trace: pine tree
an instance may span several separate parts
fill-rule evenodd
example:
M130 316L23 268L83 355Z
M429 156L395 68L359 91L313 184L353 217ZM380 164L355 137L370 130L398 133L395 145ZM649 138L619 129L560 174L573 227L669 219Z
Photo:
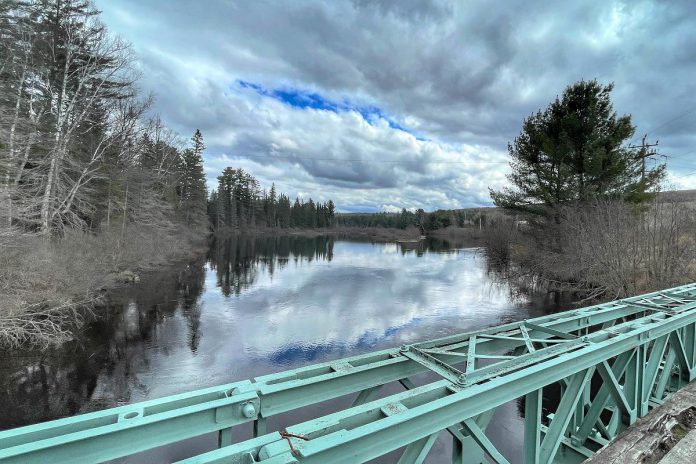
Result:
M277 227L277 204L275 184L273 183L270 190L268 198L268 209L267 214L268 222L268 226L273 227Z
M579 82L566 88L561 98L557 98L547 109L532 115L524 121L521 133L508 148L511 159L512 172L508 177L514 188L490 192L495 204L502 207L542 215L555 214L554 210L561 205L604 197L616 197L639 202L648 196L648 192L658 184L665 174L665 166L661 165L646 174L642 169L642 157L637 149L627 147L626 143L635 132L630 115L616 116L610 97L613 85L601 85L594 80Z
M303 227L302 214L302 205L298 196L295 200L291 208L290 227Z
M205 148L201 132L197 129L192 138L193 147L184 151L182 155L182 176L180 182L180 200L181 210L186 222L190 225L201 224L202 219L205 215L207 195L206 184L206 180L203 167L203 159L202 155Z
M281 194L278 201L278 223L281 228L286 228L290 227L291 223L291 206L290 201L288 196Z
M220 206L222 221L221 221L223 225L229 228L235 228L238 226L237 207L236 209L237 201L234 196L235 195L234 188L235 171L230 167L226 167L218 178L218 195Z
M219 210L220 202L216 188L211 191L211 193L208 201L207 210L207 214L209 222L215 229L219 228L221 224L220 217L220 212Z
M310 198L307 202L303 202L298 196L292 205L288 196L277 192L274 182L268 192L260 190L258 180L244 170L226 167L218 178L217 192L208 201L216 201L218 206L209 205L208 209L211 219L212 228L219 230L223 227L245 230L255 227L285 228L292 227L298 228L329 227L335 225L335 206L332 200L322 203L316 203ZM217 216L217 223L213 218L213 211Z
M332 200L329 200L327 204L328 222L327 226L332 228L335 224L335 206Z

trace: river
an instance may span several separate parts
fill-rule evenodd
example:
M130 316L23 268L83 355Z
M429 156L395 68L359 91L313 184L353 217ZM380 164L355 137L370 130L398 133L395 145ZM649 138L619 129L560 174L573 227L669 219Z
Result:
M556 308L550 301L521 293L488 263L484 249L430 239L414 249L394 243L376 243L346 239L261 236L219 240L211 245L207 256L144 275L140 282L108 293L108 308L86 325L77 338L55 350L0 352L0 430L206 387L324 361L538 316ZM500 409L489 428L491 439L512 462L518 462L522 437L521 408L514 404ZM171 462L212 448L216 437L206 436L125 459L121 462ZM449 462L449 438L440 436L427 462ZM296 413L292 420L303 420L325 411L316 406ZM393 454L379 462L394 462Z

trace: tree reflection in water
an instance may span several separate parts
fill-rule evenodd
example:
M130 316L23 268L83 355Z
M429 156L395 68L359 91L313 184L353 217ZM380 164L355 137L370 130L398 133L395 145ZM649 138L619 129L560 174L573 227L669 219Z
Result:
M276 269L281 270L287 266L290 259L312 261L316 259L321 260L331 261L333 257L334 238L323 236L312 238L303 237L270 235L261 237L241 236L224 239L215 239L211 245L208 256L210 267L216 271L219 286L225 296L237 294L254 284L258 271L265 269L272 276Z
M272 275L276 269L283 269L292 260L332 260L334 238L322 237L313 238L278 236L257 237L241 236L213 241L206 257L179 264L144 276L139 284L115 289L108 294L108 304L96 311L100 316L94 319L69 343L43 352L14 350L0 353L0 409L3 413L0 423L0 430L133 402L133 396L146 397L148 387L139 380L138 372L147 371L153 352L167 356L170 344L163 342L173 338L178 327L165 323L179 313L185 317L188 332L185 339L191 352L196 352L200 341L201 313L200 297L205 285L205 262L216 272L219 287L225 296L237 295L254 284L257 271L265 269Z
M94 311L101 316L93 319L71 342L44 352L16 351L0 353L0 408L3 412L0 427L4 429L116 405L129 401L133 392L145 389L134 373L148 363L148 347L162 337L162 322L181 310L189 321L191 349L195 349L198 337L197 329L200 312L196 302L203 288L205 259L198 259L144 276L140 284L116 289L109 293L107 305ZM108 382L98 382L102 376L110 378ZM106 388L110 391L95 391Z

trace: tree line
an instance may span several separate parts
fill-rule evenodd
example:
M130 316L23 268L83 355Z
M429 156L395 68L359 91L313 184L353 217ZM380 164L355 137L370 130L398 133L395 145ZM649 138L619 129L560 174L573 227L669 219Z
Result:
M197 130L189 144L183 142L156 117L145 116L153 98L139 94L133 56L129 44L110 34L99 19L99 11L87 0L42 0L20 1L4 0L0 5L0 225L2 234L36 233L51 237L60 236L68 229L94 231L117 227L125 231L128 224L165 228L180 226L205 227L207 197L202 155L204 148L202 134Z
M257 179L241 168L226 167L218 178L218 185L210 194L208 204L208 219L213 229L217 232L243 231L269 228L274 229L301 228L327 228L335 225L335 206L332 200L321 203L311 200L305 201L297 197L292 203L288 195L277 193L274 183L268 191L262 190Z
M426 232L453 227L465 228L470 227L484 227L490 222L492 214L485 209L461 209L449 210L441 209L430 212L420 209L411 211L404 208L400 212L360 213L341 213L336 216L336 225L343 227L375 227L405 229L413 227L419 228L422 232Z

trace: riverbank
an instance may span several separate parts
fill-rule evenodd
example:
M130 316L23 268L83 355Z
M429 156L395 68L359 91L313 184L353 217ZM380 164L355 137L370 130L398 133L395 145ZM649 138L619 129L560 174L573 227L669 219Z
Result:
M72 338L72 331L99 302L105 290L139 280L139 274L181 259L205 252L205 232L181 226L163 230L139 226L132 226L124 230L114 229L95 234L71 231L59 239L48 240L40 236L23 235L7 239L1 244L0 263L0 346L13 347L24 345L45 346L62 343Z
M206 249L205 231L178 226L165 230L131 225L125 232L118 228L97 234L69 231L62 238L50 240L34 235L22 235L4 240L0 246L0 345L5 347L58 345L72 338L74 330L80 327L87 315L98 306L107 291L121 285L137 282L141 273L204 253ZM335 227L304 229L257 229L235 233L256 236L279 235L312 238L323 236L363 239L379 243L418 239L421 231L414 227L403 229L375 227ZM434 232L432 236L446 240L481 239L477 230L449 228Z
M558 222L540 220L537 224L523 224L517 228L511 220L486 230L486 242L490 257L511 268L510 277L518 279L521 286L533 286L533 290L574 294L580 301L607 301L693 282L696 278L696 210L690 205L682 202L664 201L659 197L638 207L621 201L609 200L597 200L591 203L564 207L557 210Z
M489 230L476 227L461 227L451 226L445 228L428 231L427 235L433 237L445 240L462 240L478 242L479 241L483 242L485 239Z
M399 240L404 240L419 239L420 233L416 227L412 227L404 229L375 227L330 227L328 228L259 228L247 230L238 230L231 233L227 231L217 235L223 237L233 235L271 235L294 236L312 238L322 236L329 236L347 238L362 238L369 239L376 242L387 242Z
M351 227L340 226L327 228L290 228L284 229L272 228L235 231L234 233L226 232L217 235L223 237L233 235L276 235L306 237L310 238L322 236L329 236L345 238L363 238L378 242L391 242L401 240L418 240L421 236L420 230L416 227L409 227L404 229L383 227ZM427 236L444 240L455 241L462 241L485 244L486 236L490 233L490 229L480 229L476 227L456 227L452 226L427 232Z

